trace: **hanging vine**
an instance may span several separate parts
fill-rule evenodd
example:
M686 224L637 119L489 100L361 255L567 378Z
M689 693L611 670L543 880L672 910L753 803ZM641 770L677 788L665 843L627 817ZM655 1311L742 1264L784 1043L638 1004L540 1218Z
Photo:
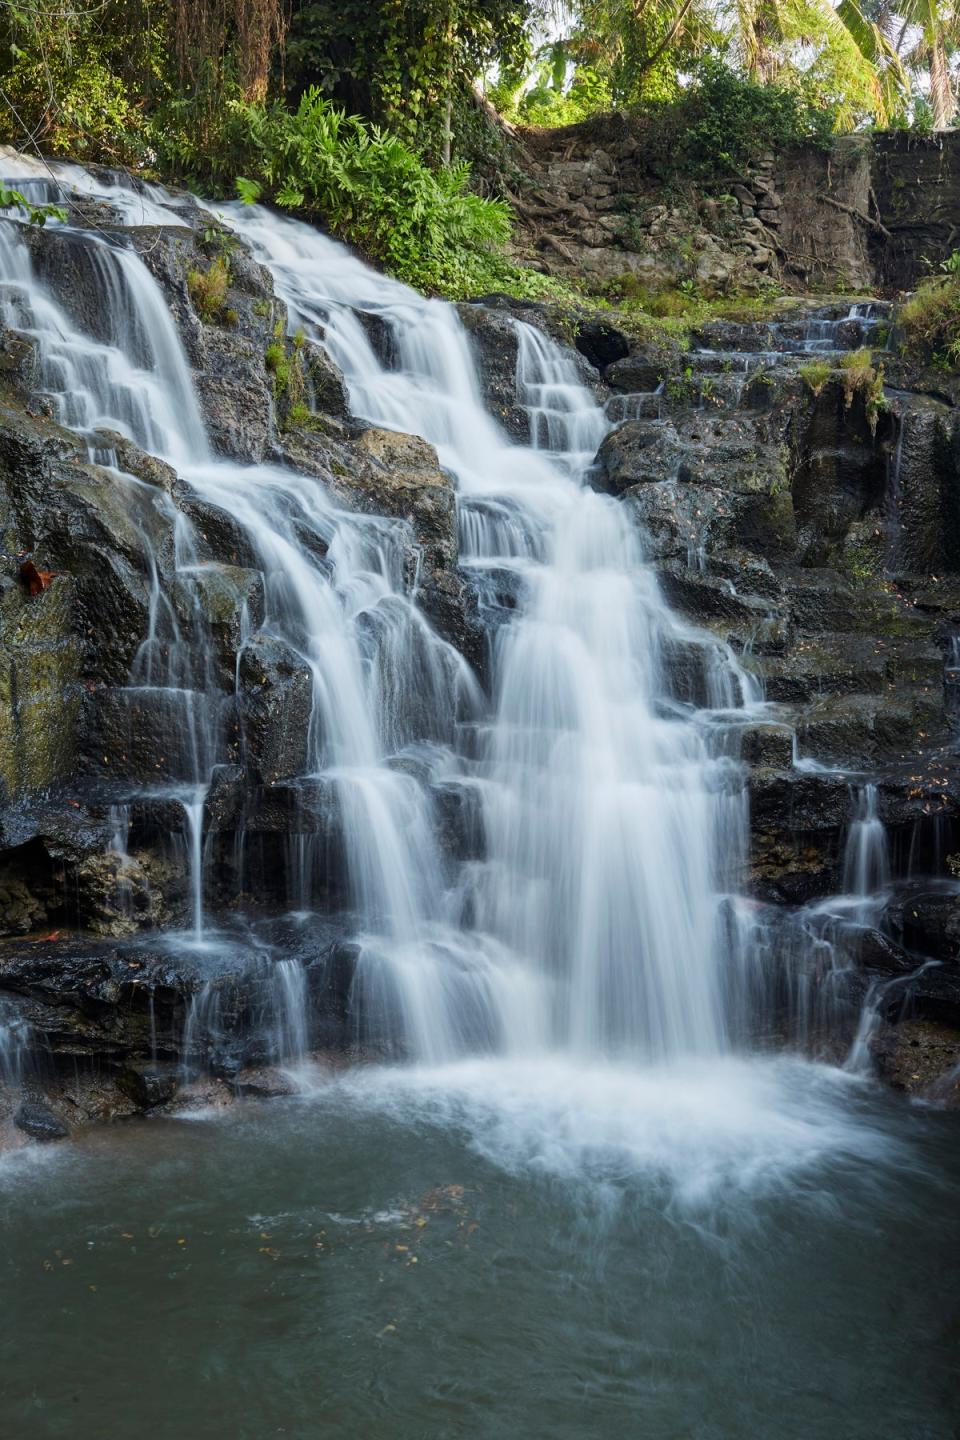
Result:
M220 71L226 62L232 63L244 98L255 101L265 99L276 54L282 53L286 32L286 11L283 0L171 0L172 28L176 59L182 77L196 82L208 66Z

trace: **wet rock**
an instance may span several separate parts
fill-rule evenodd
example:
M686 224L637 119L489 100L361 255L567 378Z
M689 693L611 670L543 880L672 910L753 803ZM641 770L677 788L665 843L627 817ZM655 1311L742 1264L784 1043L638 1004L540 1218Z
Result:
M36 568L53 576L44 590L31 596L17 580L14 564L0 582L0 776L9 796L41 790L69 771L76 755L86 682L125 678L148 619L147 548L152 547L161 564L173 535L170 521L147 488L78 461L78 441L48 422L35 420L11 407L0 407L0 518L8 555L29 555Z
M622 332L607 322L596 319L589 319L580 322L577 327L574 342L576 347L594 367L602 372L606 367L614 362L621 361L630 353L630 342Z
M178 577L172 593L188 625L194 620L198 647L208 637L212 639L223 668L222 680L225 689L233 685L237 654L245 636L262 624L265 608L264 579L260 570L210 561L201 567L193 568L187 577Z
M247 764L267 785L283 777L301 774L307 768L313 707L312 677L308 666L290 647L274 637L258 633L244 646L239 663L240 698L239 709L243 749Z
M86 856L72 872L75 889L76 920L94 934L109 936L123 936L158 924L161 919L160 897L153 889L148 875L140 861L132 856L122 856L113 851Z
M728 579L690 569L686 565L672 561L657 566L657 572L662 590L669 604L695 620L709 622L721 620L750 627L764 625L770 613L769 602L762 597L746 593L741 595Z
M0 945L0 989L24 997L23 1017L35 1032L42 1034L48 1053L67 1062L108 1061L148 1057L155 1052L165 1057L178 1055L187 1006L200 983L188 957L178 957L137 945L61 935L41 941L7 941Z
M229 1080L230 1087L237 1096L245 1098L266 1099L289 1096L297 1093L297 1087L290 1075L281 1069L265 1067L248 1067L241 1070Z
M305 376L314 412L321 416L332 417L341 422L352 420L346 383L340 370L322 347L306 340L304 347Z
M239 522L225 509L199 497L186 482L179 478L173 485L173 495L176 505L192 522L194 539L198 544L201 559L255 570L260 569L257 554L247 533Z
M117 1085L133 1102L139 1110L149 1110L169 1103L177 1093L181 1079L179 1066L161 1066L140 1067L128 1066L118 1075Z
M56 1115L52 1109L39 1098L27 1097L20 1104L14 1114L14 1123L16 1127L33 1138L42 1142L49 1142L67 1138L70 1132L65 1123Z
M828 696L811 704L797 722L798 752L823 764L842 766L851 770L876 767L892 760L905 759L937 734L943 723L943 710L941 697L927 696L922 693L911 695L870 695Z
M850 813L850 787L842 775L797 772L791 769L756 766L749 777L751 844L749 887L757 897L777 904L801 904L839 889L843 844Z
M960 888L945 881L924 892L913 889L906 895L896 897L885 913L885 922L900 943L914 954L944 962L955 962L960 954Z
M517 402L516 370L517 366L518 336L512 313L515 302L508 308L489 309L490 296L481 304L460 305L458 310L461 320L471 339L472 348L478 364L479 378L486 405L511 437L519 441L525 441L529 432L529 418Z
M272 394L264 361L264 350L260 341L207 325L204 335L204 369L196 375L197 390L211 443L219 455L250 462L263 461L270 441L272 422Z
M86 697L85 729L89 737L83 760L83 770L103 778L114 777L144 785L156 785L162 781L181 782L194 776L197 760L196 737L218 733L222 700L218 693L175 687L129 687L124 685L96 690Z
M772 723L752 723L738 730L739 746L741 758L750 765L788 769L792 763L794 738L791 727Z
M441 469L433 446L416 436L378 429L368 429L359 436L355 446L362 463L349 477L350 492L363 501L363 508L409 520L418 541L434 553L440 563L449 564L456 560L456 521L453 483L449 474Z
M615 390L628 393L654 392L674 367L673 357L650 350L633 353L608 364L604 372L604 381Z
M637 486L629 494L627 502L644 535L646 556L653 560L695 560L699 553L713 553L733 545L735 541L733 508L724 493L711 487L693 487L674 480Z
M960 1109L960 1031L952 1026L927 1020L913 1020L884 1027L874 1041L871 1052L878 1074L889 1085L914 1097L922 1098L950 1109Z
M146 483L171 493L177 478L173 468L160 459L148 454L127 437L117 432L98 428L96 435L106 448L115 452L117 467Z

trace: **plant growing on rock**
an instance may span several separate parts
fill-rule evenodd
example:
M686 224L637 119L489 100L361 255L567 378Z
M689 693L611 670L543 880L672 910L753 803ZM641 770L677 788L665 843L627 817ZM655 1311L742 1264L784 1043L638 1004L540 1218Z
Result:
M264 352L264 363L273 380L274 404L283 411L279 418L282 429L292 425L308 427L307 417L313 413L307 403L308 387L305 360L306 337L301 329L289 340L289 349L282 328L282 322L278 322L273 339Z
M230 271L229 262L225 254L219 254L211 262L206 270L193 269L188 273L187 282L190 297L201 319L208 323L228 322L231 315L235 324L236 315L226 307L226 298L230 283Z
M871 433L875 435L879 414L885 405L883 385L884 370L882 365L874 368L872 353L867 347L842 355L839 364L839 374L843 389L845 407L849 409L858 395L862 398Z
M898 320L905 352L920 361L942 366L960 365L960 250L955 252L942 264L943 274L924 281L900 309Z
M809 388L814 396L818 397L822 392L833 371L831 366L826 361L811 361L800 366L798 372L800 377Z

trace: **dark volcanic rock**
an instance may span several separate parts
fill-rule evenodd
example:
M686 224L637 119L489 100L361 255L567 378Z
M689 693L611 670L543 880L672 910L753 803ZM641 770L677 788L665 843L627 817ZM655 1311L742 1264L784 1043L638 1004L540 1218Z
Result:
M665 357L655 352L638 352L616 360L606 366L604 373L604 381L615 390L629 393L655 391L673 367Z
M309 667L290 647L274 637L261 634L253 637L244 645L239 664L240 696L239 709L243 746L247 764L268 784L283 777L301 774L307 766L313 698L312 676Z
M168 1103L177 1093L182 1076L179 1066L158 1067L154 1066L141 1068L130 1066L121 1072L117 1081L119 1088L131 1098L139 1110L148 1110Z
M42 1142L55 1141L69 1137L69 1129L50 1107L38 1098L27 1097L20 1104L14 1114L14 1123L21 1131Z
M606 366L623 359L629 354L630 344L626 336L615 327L604 321L593 319L589 319L579 323L575 333L575 346L596 369L603 371Z

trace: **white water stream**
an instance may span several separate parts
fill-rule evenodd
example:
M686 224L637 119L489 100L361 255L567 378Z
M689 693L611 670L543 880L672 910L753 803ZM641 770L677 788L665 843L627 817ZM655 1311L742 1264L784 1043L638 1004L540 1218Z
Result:
M513 444L484 409L472 347L453 306L424 298L366 267L343 247L298 222L235 204L221 212L269 269L296 328L322 344L345 375L354 414L379 427L417 433L432 443L457 485L462 561L482 592L486 577L509 575L519 601L512 617L492 634L492 699L485 699L465 662L432 631L404 587L405 524L342 511L317 480L286 468L221 461L210 453L184 350L156 281L133 251L83 230L63 240L88 249L109 330L92 340L34 276L22 226L0 225L3 318L38 344L41 385L60 420L87 435L98 425L120 430L173 465L200 499L225 510L242 528L263 574L267 606L261 634L282 641L309 667L314 689L306 777L328 782L336 793L360 958L351 1003L357 1032L433 1068L493 1054L521 1063L551 1055L589 1064L717 1060L751 1030L759 949L731 894L747 853L747 804L731 738L757 694L726 647L679 621L666 607L626 510L584 482L609 423L563 350L531 326L517 324L517 399L530 418L530 444ZM183 804L193 924L175 943L216 947L204 906L202 808L222 742L212 713L199 607L185 628L166 599L147 535L143 538L154 580L150 624L130 682L171 696L171 722L190 738L169 791ZM441 850L431 775L479 798L482 838L479 857L457 863ZM704 649L713 711L695 712L671 702L663 651L691 640ZM284 961L277 969L276 1053L298 1054L308 1045L303 981ZM177 574L189 589L204 569L187 516L176 514ZM301 845L290 889L308 925L316 857ZM220 1000L204 992L187 1037ZM384 360L370 337L387 335Z

